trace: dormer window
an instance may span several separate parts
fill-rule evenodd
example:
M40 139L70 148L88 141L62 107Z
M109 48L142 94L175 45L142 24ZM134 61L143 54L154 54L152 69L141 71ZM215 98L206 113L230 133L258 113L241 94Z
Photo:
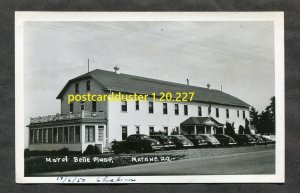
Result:
M75 86L75 93L79 93L79 83L76 83Z
M86 90L89 91L90 89L90 81L89 79L86 83Z

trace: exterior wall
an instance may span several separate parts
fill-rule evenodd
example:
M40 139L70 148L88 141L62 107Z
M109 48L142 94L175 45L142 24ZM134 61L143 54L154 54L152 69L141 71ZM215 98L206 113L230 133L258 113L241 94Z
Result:
M135 110L135 102L128 102L127 107L127 112L121 112L121 102L108 102L108 120L109 142L113 141L114 139L118 140L122 140L122 126L127 126L128 135L135 134L136 130L135 126L140 126L140 133L149 135L149 126L154 126L154 131L163 131L164 126L168 127L168 134L170 134L175 127L179 127L181 123L187 119L192 116L197 117L198 115L198 106L202 106L202 116L207 118L208 114L208 104L206 103L187 102L187 103L182 102L178 102L179 106L179 115L175 115L175 107L174 102L167 102L168 106L168 114L163 114L163 102L154 102L154 114L149 114L148 101L142 102L140 100L140 106L139 110ZM245 126L245 121L243 118L242 112L244 109L246 118L249 120L249 110L248 108L219 105L212 104L211 116L224 125L227 121L231 123L234 122L235 128L237 133L239 125ZM188 106L188 115L184 115L184 106L186 103ZM216 107L220 108L219 109L219 118L216 118ZM226 111L227 107L229 110L230 117L226 119ZM240 115L241 116L237 117L237 110L240 110Z
M56 150L60 150L64 148L68 148L69 151L81 151L82 149L81 150L81 145L80 143L74 144L65 144L60 143L56 144L29 144L29 147L28 147L30 151L39 150L45 150L49 151Z
M89 93L94 94L103 94L102 86L101 86L95 81L93 79L84 79L71 84L70 85L64 94L62 99L61 100L61 114L66 114L70 113L70 106L68 103L68 95L71 94L85 94ZM97 111L102 111L106 112L107 110L107 102L97 102ZM81 112L80 103L81 102L73 102L73 112L76 113ZM85 102L85 110L88 111L92 111L92 102ZM89 80L90 80L90 91L87 91L86 88L86 82ZM79 93L75 93L75 84L78 83L79 83Z

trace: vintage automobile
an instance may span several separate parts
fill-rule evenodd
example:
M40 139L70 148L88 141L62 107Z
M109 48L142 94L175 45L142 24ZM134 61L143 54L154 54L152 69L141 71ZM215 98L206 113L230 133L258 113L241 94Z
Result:
M234 138L234 139L237 143L239 145L254 145L256 142L255 141L250 135L246 134L240 134L236 135L233 135L230 137Z
M268 143L266 144L275 144L275 137L271 138L271 136L263 135L259 136Z
M154 139L160 142L163 147L163 149L170 149L175 148L175 143L168 138L167 136L160 134L160 135L158 134L156 135L150 135L150 138Z
M220 143L213 135L209 134L199 134L199 136L201 136L208 144L208 146L213 147L219 146L220 144Z
M267 144L266 140L265 140L258 135L251 134L250 136L254 139L256 144L259 145L267 145Z
M176 149L180 149L185 148L194 147L194 144L192 142L182 135L172 135L168 136L169 139L174 142L175 146Z
M191 135L183 135L193 143L195 147L204 147L208 145L208 144L204 139L204 138L198 135L194 135L190 134Z
M237 142L231 137L227 135L221 134L215 134L214 137L219 141L221 146L230 146L237 145Z
M162 146L160 142L156 140L151 138L147 135L141 134L135 134L127 137L126 140L120 141L113 141L112 144L112 149L115 153L128 152L132 151L139 152L152 152L156 150L161 150L163 146Z

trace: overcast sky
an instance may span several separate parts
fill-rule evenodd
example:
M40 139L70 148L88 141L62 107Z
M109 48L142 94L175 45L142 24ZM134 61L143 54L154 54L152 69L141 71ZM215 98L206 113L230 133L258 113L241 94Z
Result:
M87 72L87 60L90 59L90 70L101 69L113 71L115 65L119 65L121 73L137 75L181 83L186 83L186 79L190 78L190 84L203 87L210 82L212 89L220 89L222 85L224 91L243 100L261 112L269 103L270 96L274 96L274 34L272 22L134 22L26 22L24 29L25 116L25 122L29 124L29 117L60 113L60 101L56 97L68 80Z

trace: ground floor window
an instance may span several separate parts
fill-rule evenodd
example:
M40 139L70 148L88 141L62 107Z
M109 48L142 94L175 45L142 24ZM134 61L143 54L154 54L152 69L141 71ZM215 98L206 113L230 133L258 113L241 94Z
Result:
M78 143L81 141L80 138L80 126L75 126L75 142Z
M122 140L125 140L126 139L128 135L127 130L127 126L122 126Z
M164 127L164 134L167 135L168 135L168 127Z
M39 129L34 128L30 129L29 134L29 143L32 144L40 144L45 143L43 144L52 143L75 143L73 142L79 143L80 141L80 126L67 126L63 127L45 128L37 128Z
M151 136L154 132L154 126L149 126L149 133Z
M88 142L94 142L95 140L95 126L86 126L85 131L85 141Z
M140 127L138 126L136 126L136 134L140 134Z

